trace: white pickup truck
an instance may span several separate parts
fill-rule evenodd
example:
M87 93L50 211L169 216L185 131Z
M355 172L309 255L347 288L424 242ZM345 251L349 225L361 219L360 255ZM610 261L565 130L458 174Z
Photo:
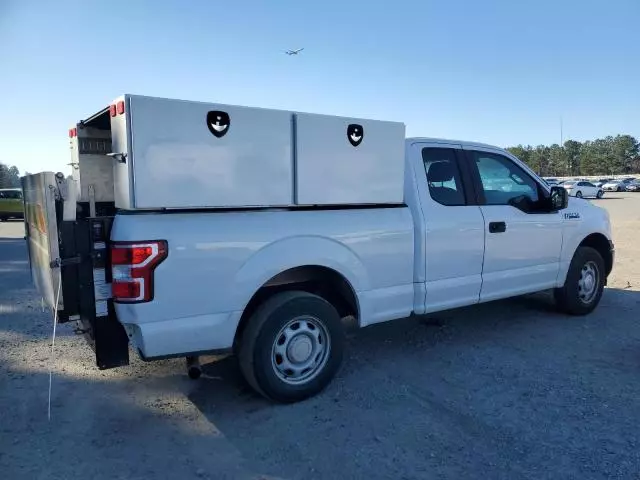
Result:
M73 176L45 173L24 177L26 230L34 282L61 322L75 320L95 350L97 365L103 369L128 364L131 344L146 361L182 355L197 374L197 357L204 353L235 352L244 375L254 390L277 402L295 402L318 393L330 382L342 362L344 346L343 317L355 317L359 327L553 288L559 309L572 315L586 315L598 305L615 257L608 213L584 199L569 198L564 188L550 186L504 149L477 143L423 138L404 138L404 124L127 95L70 129Z

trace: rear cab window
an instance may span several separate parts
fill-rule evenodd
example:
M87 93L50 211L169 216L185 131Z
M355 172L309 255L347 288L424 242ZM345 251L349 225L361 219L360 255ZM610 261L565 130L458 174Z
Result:
M430 195L433 200L442 205L449 206L463 206L467 203L463 186L461 174L457 159L455 150L450 148L444 148L426 147L422 149L422 156Z

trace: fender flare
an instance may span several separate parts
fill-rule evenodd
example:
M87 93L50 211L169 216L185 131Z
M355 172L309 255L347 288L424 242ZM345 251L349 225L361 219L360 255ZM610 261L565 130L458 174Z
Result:
M357 297L359 292L369 290L370 281L368 273L363 263L353 251L345 245L331 238L316 236L297 236L291 237L268 244L255 253L243 264L234 277L232 291L238 292L234 296L238 310L243 311L255 293L271 279L280 273L296 267L311 266L319 266L328 268L343 276L350 285Z

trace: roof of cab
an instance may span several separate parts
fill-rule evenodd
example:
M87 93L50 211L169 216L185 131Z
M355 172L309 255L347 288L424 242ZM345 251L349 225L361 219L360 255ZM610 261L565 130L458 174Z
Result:
M406 139L406 143L434 143L451 144L464 146L469 147L482 147L501 150L505 149L494 145L478 142L457 140L453 139L434 138L428 137L410 137Z

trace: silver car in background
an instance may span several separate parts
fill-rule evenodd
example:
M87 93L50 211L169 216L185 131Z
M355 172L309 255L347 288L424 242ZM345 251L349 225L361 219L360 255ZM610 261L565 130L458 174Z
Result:
M619 192L624 191L625 187L625 186L622 181L615 180L611 180L603 185L602 188L605 191L610 191Z

